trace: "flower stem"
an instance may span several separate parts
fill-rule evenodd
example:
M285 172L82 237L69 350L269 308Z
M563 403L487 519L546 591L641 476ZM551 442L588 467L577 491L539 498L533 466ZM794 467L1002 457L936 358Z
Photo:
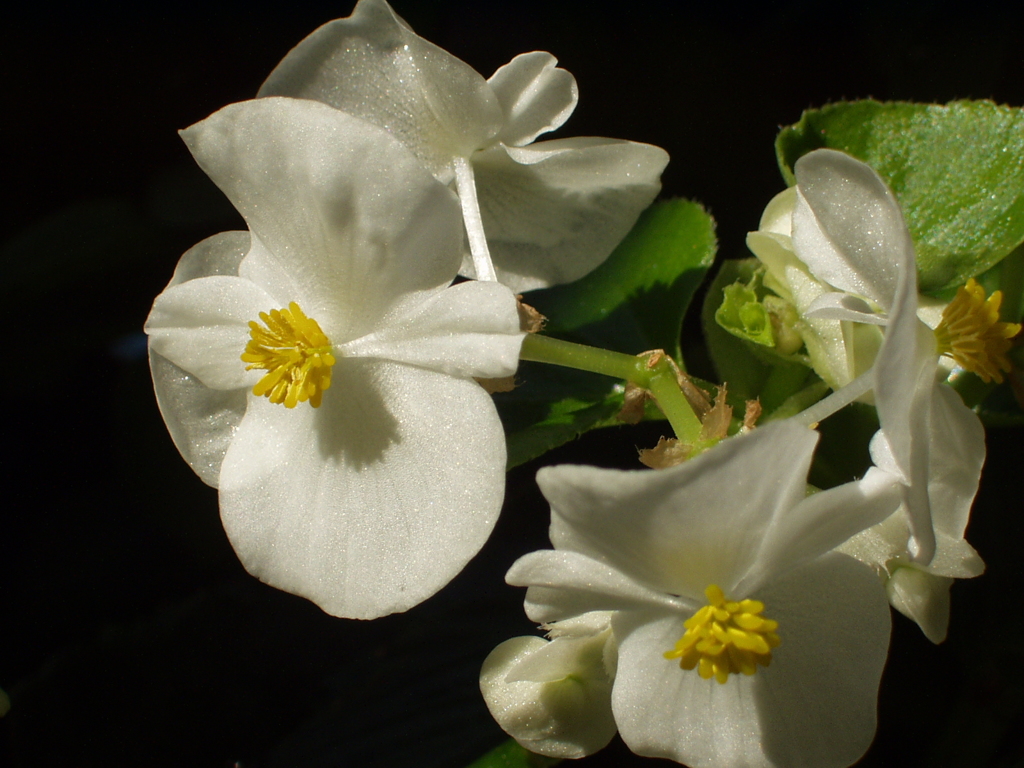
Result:
M627 381L650 392L672 426L679 440L692 444L699 440L702 425L680 388L674 367L667 355L656 353L634 356L566 341L536 334L526 334L520 359L563 366L600 374Z
M488 281L496 281L497 279L484 232L475 185L475 179L471 163L465 158L456 156L454 163L456 186L463 214L464 221L477 280Z

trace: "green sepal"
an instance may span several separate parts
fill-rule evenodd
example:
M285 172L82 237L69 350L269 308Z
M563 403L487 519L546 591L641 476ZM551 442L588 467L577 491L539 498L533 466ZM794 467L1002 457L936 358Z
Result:
M759 345L775 349L775 340L768 311L758 298L756 292L745 283L739 281L723 287L723 301L715 313L715 319L718 325L733 335Z
M917 250L920 291L933 294L964 284L967 279L988 270L1024 241L1024 110L997 105L989 101L957 101L942 105L867 100L837 103L804 112L799 122L782 130L776 140L776 153L781 171L789 184L794 184L793 166L800 156L823 146L843 151L871 165L891 186L901 205Z

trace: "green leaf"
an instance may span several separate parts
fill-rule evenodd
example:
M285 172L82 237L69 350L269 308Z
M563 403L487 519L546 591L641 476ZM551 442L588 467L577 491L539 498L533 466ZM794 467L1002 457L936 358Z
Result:
M693 295L713 261L717 248L714 221L699 203L681 199L656 202L643 213L635 226L606 261L594 271L576 282L528 294L525 300L550 319L545 332L556 336L632 354L653 349L663 349L680 362L680 337L682 321Z
M545 768L559 764L563 760L538 755L530 752L511 739L471 764L468 768Z
M874 167L892 188L902 207L917 250L921 292L934 293L956 286L992 267L1024 241L1024 110L997 105L988 101L959 101L944 105L934 105L866 100L833 104L820 109L805 111L799 122L782 130L776 139L776 151L780 169L790 185L795 183L792 169L799 156L825 146L846 152Z
M544 334L631 354L663 348L680 361L681 324L694 293L713 261L717 246L713 218L696 202L676 199L656 203L643 213L631 232L600 267L577 282L530 293L524 299L549 319ZM522 363L517 374L517 389L494 396L507 433L509 468L516 466L595 428L614 425L623 401L623 382L597 375L548 365ZM655 419L661 415L652 407L647 414Z

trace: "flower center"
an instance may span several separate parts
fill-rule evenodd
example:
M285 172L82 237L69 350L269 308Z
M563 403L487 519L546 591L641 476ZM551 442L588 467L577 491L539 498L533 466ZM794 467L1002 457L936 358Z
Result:
M731 674L754 675L758 664L768 667L772 658L771 649L780 645L780 637L775 633L779 623L763 617L764 603L748 599L738 602L728 601L720 588L712 583L705 591L709 603L685 622L686 631L676 644L674 650L664 653L666 659L678 658L681 669L690 670L697 668L700 676L705 679L714 678L723 685Z
M1012 366L1006 354L1012 345L1011 339L1021 331L1021 325L999 321L999 313L1002 297L1001 291L995 291L986 299L984 288L971 278L966 285L959 288L956 296L944 310L941 321L935 331L938 354L950 356L962 367L977 374L986 383L992 381L1003 382L1003 371L1009 372Z
M335 362L329 340L315 320L306 316L297 303L291 302L288 308L260 313L261 325L255 321L249 321L251 338L241 356L243 362L248 363L246 370L262 369L268 371L252 389L256 396L266 396L271 402L293 408L299 403L309 401L314 408L320 406L323 391L331 386L331 367Z

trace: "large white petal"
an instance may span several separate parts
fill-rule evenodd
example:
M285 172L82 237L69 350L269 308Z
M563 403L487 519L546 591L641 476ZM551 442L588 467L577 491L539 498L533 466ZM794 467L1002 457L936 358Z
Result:
M679 466L662 470L619 471L569 465L540 469L536 480L552 507L551 542L559 549L582 553L660 591L703 601L704 589L713 582L728 592L743 578L765 544L766 533L777 517L788 512L804 498L807 473L818 433L789 422L778 422L723 442L711 450Z
M677 598L643 585L605 564L575 552L559 550L542 550L525 555L515 562L506 575L506 581L511 585L528 587L525 603L526 614L532 620L541 623L560 621L596 611L634 609L638 607L652 607L674 610L697 604L685 598Z
M965 405L956 391L944 384L936 384L932 390L929 460L929 493L935 530L955 538L962 538L966 529L972 504L977 491L986 454L984 429L978 416Z
M524 334L521 330L515 296L504 286L497 283L472 281L453 286L435 295L407 314L395 319L379 331L348 343L338 348L341 354L348 356L372 357L406 363L457 376L496 378L510 376L516 371Z
M242 388L254 384L258 376L247 370L240 358L250 337L249 321L258 321L260 313L275 308L276 302L267 292L252 282L239 277L216 275L188 281L167 289L157 297L145 325L151 349L199 379L208 388L224 390Z
M731 676L725 684L701 679L696 671L681 670L676 661L663 658L683 633L682 617L620 614L613 624L620 643L619 662L613 694L613 708L623 740L638 754L668 757L695 768L844 768L857 760L869 747L875 732L877 689L887 653L890 619L886 597L875 574L847 556L830 554L765 586L755 597L766 603L765 615L778 621L782 644L774 650L772 664L750 676Z
M938 576L921 570L914 566L897 567L886 584L886 591L892 605L901 613L917 623L927 638L934 643L942 643L946 638L951 610L950 589L954 580L948 577Z
M488 81L502 108L504 115L504 124L496 140L510 146L523 146L532 142L538 135L556 129L566 121L578 103L578 90L575 79L568 71L556 67L557 59L548 52L535 51L518 55L511 61L497 70Z
M259 91L259 96L288 96L319 101L385 128L412 151L445 184L452 179L451 161L453 156L467 157L475 150L490 143L503 122L501 108L485 79L462 61L415 34L384 0L360 0L351 16L321 26L296 46L276 67Z
M331 615L366 619L406 610L433 594L451 580L484 543L498 515L504 490L505 445L502 427L489 396L475 383L400 364L343 359L334 366L332 384L318 410L303 404L290 410L254 396L223 463L220 486L221 511L225 529L241 561L249 572L271 585L309 598Z
M195 377L151 350L149 356L154 388L161 414L175 445L185 460L205 483L216 487L222 461L235 429L245 412L246 400L245 390L215 390L204 385ZM168 287L194 279L214 275L236 275L251 240L248 232L225 232L206 239L187 251L179 261Z
M888 310L892 304L900 271L916 269L913 245L898 203L886 184L870 166L836 150L820 149L803 156L796 162L797 201L793 216L793 237L796 254L817 277L840 289L868 298Z
M374 331L385 318L449 284L458 270L463 235L460 209L452 192L436 181L402 145L378 127L313 101L277 98L232 104L181 133L198 162L242 214L254 236L253 249L265 248L264 258L277 260L289 277L289 287L307 315L317 320L332 341L338 343ZM273 295L281 286L263 285Z
M539 143L523 148L499 146L474 154L472 159L484 229L499 280L517 293L578 279L602 263L632 227L641 212L652 202L660 189L660 175L669 159L663 149L649 145L601 138L573 138ZM463 260L463 274L473 275L469 257Z

